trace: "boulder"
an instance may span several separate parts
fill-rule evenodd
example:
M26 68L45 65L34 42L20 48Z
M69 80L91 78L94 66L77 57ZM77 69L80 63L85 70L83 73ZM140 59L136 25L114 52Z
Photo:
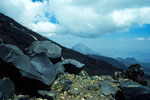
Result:
M129 79L133 79L131 80L138 82L143 85L146 85L146 81L144 79L144 72L142 68L139 64L135 64L133 65L132 65L129 67L128 68L125 72L125 76Z
M0 99L3 100L9 99L13 97L15 93L15 87L13 82L8 78L3 78L5 79L0 79Z
M56 76L56 72L51 61L49 59L47 55L43 52L33 55L35 56L30 57L26 55L17 47L13 45L5 44L1 44L0 47L0 76L1 78L6 77L7 77L11 78L14 83L16 87L16 91L18 92L27 93L30 95L31 95L35 94L38 89L48 89L48 88L55 80Z
M107 96L108 95L115 95L117 93L118 89L119 88L114 87L106 82L100 82L100 92L99 90L100 94L103 94Z
M35 56L33 55L41 53L43 52L47 54L47 56L53 59L60 58L61 56L61 50L62 50L59 46L55 44L50 41L34 41L31 45L30 47L26 48L27 54L31 56Z
M4 62L11 63L17 68L23 77L27 77L33 79L35 79L41 81L45 84L47 85L51 85L55 79L56 77L55 69L54 69L52 64L49 59L45 53L40 53L35 55L30 58L28 56L24 55L24 53L17 47L13 45L5 44L4 45L0 45L0 57Z
M57 77L58 76L64 73L64 69L65 71L63 64L60 62L58 62L58 63L54 65L54 68L56 72Z
M116 100L150 100L150 87L144 86L143 86L140 84L136 82L132 81L128 81L126 82L125 82L121 85L120 86L121 91L118 91L116 95Z
M81 70L84 66L85 65L76 60L72 59L63 59L62 61L62 65L63 64L65 68L65 72L67 72L77 74L81 72Z
M0 44L0 57L3 61L8 62L8 63L13 61L19 56L20 56L24 55L22 51L17 47L13 45L5 44Z

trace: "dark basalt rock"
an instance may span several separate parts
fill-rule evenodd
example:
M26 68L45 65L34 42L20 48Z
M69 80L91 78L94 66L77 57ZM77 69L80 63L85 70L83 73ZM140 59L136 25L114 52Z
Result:
M9 99L13 97L15 93L15 87L13 82L8 78L3 78L5 79L0 79L0 99L3 100Z
M4 44L5 45L0 45L0 58L5 62L12 63L19 71L23 77L27 77L29 78L38 80L42 82L47 85L51 85L55 79L56 75L54 68L53 68L51 63L48 58L46 54L42 53L41 53L37 55L35 55L31 58L27 57L29 56L24 55L22 51L18 48L17 47L12 45Z
M30 56L34 56L36 54L42 53L42 52L46 53L47 56L53 59L60 58L61 56L61 50L62 50L59 46L55 44L50 41L34 41L30 47L26 48L27 52Z
M0 76L1 78L5 77L9 77L14 82L16 89L17 92L20 93L26 93L30 95L35 95L37 90L40 89L49 89L48 87L54 82L56 77L56 73L52 63L50 61L46 54L44 53L35 54L34 56L30 57L29 57L22 52L19 48L13 45L5 44L1 44L0 47L0 68Z
M64 69L65 71L63 64L60 62L56 64L55 63L54 68L55 69L57 76L58 76L64 73Z
M100 82L100 86L101 90L100 88L100 94L109 95L115 95L117 93L118 89L119 88L114 87L106 82Z
M140 85L139 83L132 81L127 81L129 82L124 82L121 86L120 84L121 91L118 91L116 95L116 100L150 100L150 87Z
M77 74L81 72L81 70L84 66L85 65L76 60L72 59L63 59L62 61L62 65L63 64L65 68L65 72L67 72Z
M66 91L70 89L73 82L72 81L68 79L63 78L59 80L60 84L62 84L63 85L62 90L62 91Z
M129 79L133 79L131 80L138 82L143 85L146 85L146 81L144 79L144 72L140 65L139 64L135 64L133 65L132 65L129 67L128 68L125 72L125 76Z

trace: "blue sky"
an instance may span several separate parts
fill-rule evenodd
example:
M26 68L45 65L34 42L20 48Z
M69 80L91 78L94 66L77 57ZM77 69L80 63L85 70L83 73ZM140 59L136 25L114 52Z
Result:
M27 27L57 42L66 47L70 48L78 43L83 43L95 51L103 55L113 57L134 57L141 61L146 61L146 62L150 61L150 1L148 0L91 0L34 0L0 0L0 11L6 15L14 19L18 22Z

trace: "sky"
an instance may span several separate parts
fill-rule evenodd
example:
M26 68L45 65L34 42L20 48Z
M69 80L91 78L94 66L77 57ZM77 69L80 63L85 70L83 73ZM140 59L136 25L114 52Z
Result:
M35 31L46 37L47 37L56 42L66 47L70 48L78 43L82 43L95 51L100 53L102 55L112 57L123 57L121 58L130 57L134 57L140 61L145 62L150 62L150 0L0 0L0 12L12 18L18 22L34 31Z

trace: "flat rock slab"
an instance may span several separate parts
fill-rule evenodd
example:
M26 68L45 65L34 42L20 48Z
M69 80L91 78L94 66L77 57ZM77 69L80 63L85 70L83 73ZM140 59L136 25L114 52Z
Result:
M132 81L127 81L129 82L124 82L120 87L121 89L120 93L119 90L116 96L116 99L119 100L150 100L150 87L144 86L139 84L139 83Z

